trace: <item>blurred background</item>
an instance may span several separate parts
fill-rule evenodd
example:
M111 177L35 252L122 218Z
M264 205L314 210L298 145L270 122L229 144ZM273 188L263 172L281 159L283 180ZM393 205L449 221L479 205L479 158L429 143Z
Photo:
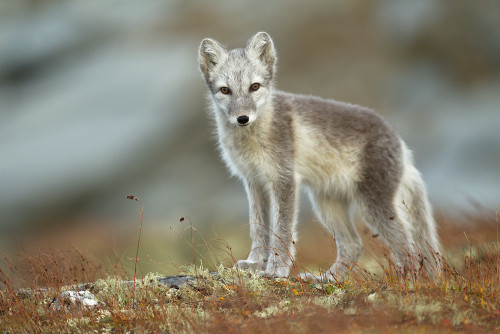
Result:
M217 153L213 125L206 112L205 87L198 70L197 51L201 39L211 36L229 47L242 47L253 33L266 30L273 38L279 54L278 87L289 92L312 94L372 107L387 118L414 151L416 163L425 179L432 202L438 210L467 210L478 204L494 211L500 202L500 3L496 0L422 0L250 1L116 0L4 0L0 2L0 250L9 257L39 252L41 247L62 245L112 254L116 261L127 261L127 254L135 254L141 204L125 199L129 193L139 197L145 207L141 258L159 272L174 272L182 261L176 254L181 249L191 255L189 223L212 239L221 238L234 248L235 257L244 257L249 247L246 198L242 185L228 174ZM302 229L317 228L306 202L301 214Z

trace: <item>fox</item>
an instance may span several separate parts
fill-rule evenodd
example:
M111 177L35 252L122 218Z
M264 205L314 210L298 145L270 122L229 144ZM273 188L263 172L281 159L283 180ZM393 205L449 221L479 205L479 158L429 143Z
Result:
M214 39L206 38L200 43L198 59L200 71L208 89L209 110L215 121L219 149L223 160L231 173L242 181L248 198L251 248L246 259L236 261L235 268L258 271L258 275L272 277L288 277L295 264L297 233L298 196L302 188L307 192L318 220L332 235L336 243L337 259L328 271L319 277L309 272L300 274L301 278L309 280L338 279L348 274L358 262L364 252L362 241L353 221L354 208L375 237L380 236L391 249L400 274L424 268L430 274L438 272L437 258L440 247L431 207L421 175L414 165L411 151L386 121L372 109L339 101L289 93L276 89L277 53L273 41L267 32L258 32L250 38L244 48L229 49Z

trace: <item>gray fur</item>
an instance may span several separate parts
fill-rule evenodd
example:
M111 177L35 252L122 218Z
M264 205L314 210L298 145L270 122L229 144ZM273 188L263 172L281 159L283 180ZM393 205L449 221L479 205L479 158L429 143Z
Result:
M250 233L253 243L247 260L238 261L238 267L260 270L262 275L287 276L293 264L298 191L300 184L307 189L317 215L323 224L332 232L337 244L337 260L327 273L326 278L333 278L346 273L359 259L363 252L362 242L351 219L351 209L355 206L373 233L380 235L393 249L401 269L417 269L418 262L423 262L431 274L437 270L435 256L439 249L434 220L421 177L412 162L411 153L403 142L384 120L372 110L351 104L309 96L291 94L274 90L277 56L272 40L267 33L259 32L250 39L245 49L228 50L216 41L209 39L202 40L199 51L200 68L210 93L222 156L232 173L243 181L249 201L250 213ZM240 125L240 116L247 116L248 122ZM220 87L228 87L230 93L223 94ZM255 82L261 86L256 90L250 89ZM408 212L408 203L413 207L414 213ZM425 261L418 260L419 255L425 257Z

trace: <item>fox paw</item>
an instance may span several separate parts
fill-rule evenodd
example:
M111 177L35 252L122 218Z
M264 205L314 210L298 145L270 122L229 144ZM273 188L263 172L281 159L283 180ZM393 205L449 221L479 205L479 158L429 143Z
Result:
M244 260L238 260L236 265L234 267L235 269L239 268L239 269L255 271L259 270L260 271L265 269L264 263L254 261Z
M304 281L311 282L320 282L329 281L336 282L340 278L330 272L326 272L326 273L317 276L313 274L309 273L302 273L298 275L299 278Z
M289 277L290 269L288 266L284 266L278 267L277 266L273 267L267 266L266 270L262 270L258 272L258 275L262 277L276 277L274 278L283 277Z
M322 281L322 278L314 275L310 273L300 273L298 276L298 278L304 281L311 282L318 282Z
M336 282L345 280L348 276L351 269L344 264L340 263L336 263L325 273L321 274L317 276L313 274L309 273L303 273L299 274L299 278L304 281L319 282L327 281Z

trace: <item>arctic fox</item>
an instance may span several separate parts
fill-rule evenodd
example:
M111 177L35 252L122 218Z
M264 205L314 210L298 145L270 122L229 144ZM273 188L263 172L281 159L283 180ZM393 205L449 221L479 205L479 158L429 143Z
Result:
M400 270L419 270L423 265L431 275L437 271L435 257L440 247L423 180L413 164L411 152L385 121L372 110L351 104L309 96L290 94L275 89L277 54L272 40L266 32L259 32L250 38L245 48L229 50L213 39L203 39L199 49L199 66L209 90L212 111L216 121L219 144L223 159L232 173L242 180L248 197L252 245L247 259L238 261L236 266L245 269L259 270L260 275L287 277L294 262L299 184L306 188L319 221L335 236L337 251L337 260L322 278L333 279L346 274L362 255L364 247L352 220L351 207L356 207L360 215L373 233L379 235L393 250ZM305 274L306 278L317 279L312 274Z

